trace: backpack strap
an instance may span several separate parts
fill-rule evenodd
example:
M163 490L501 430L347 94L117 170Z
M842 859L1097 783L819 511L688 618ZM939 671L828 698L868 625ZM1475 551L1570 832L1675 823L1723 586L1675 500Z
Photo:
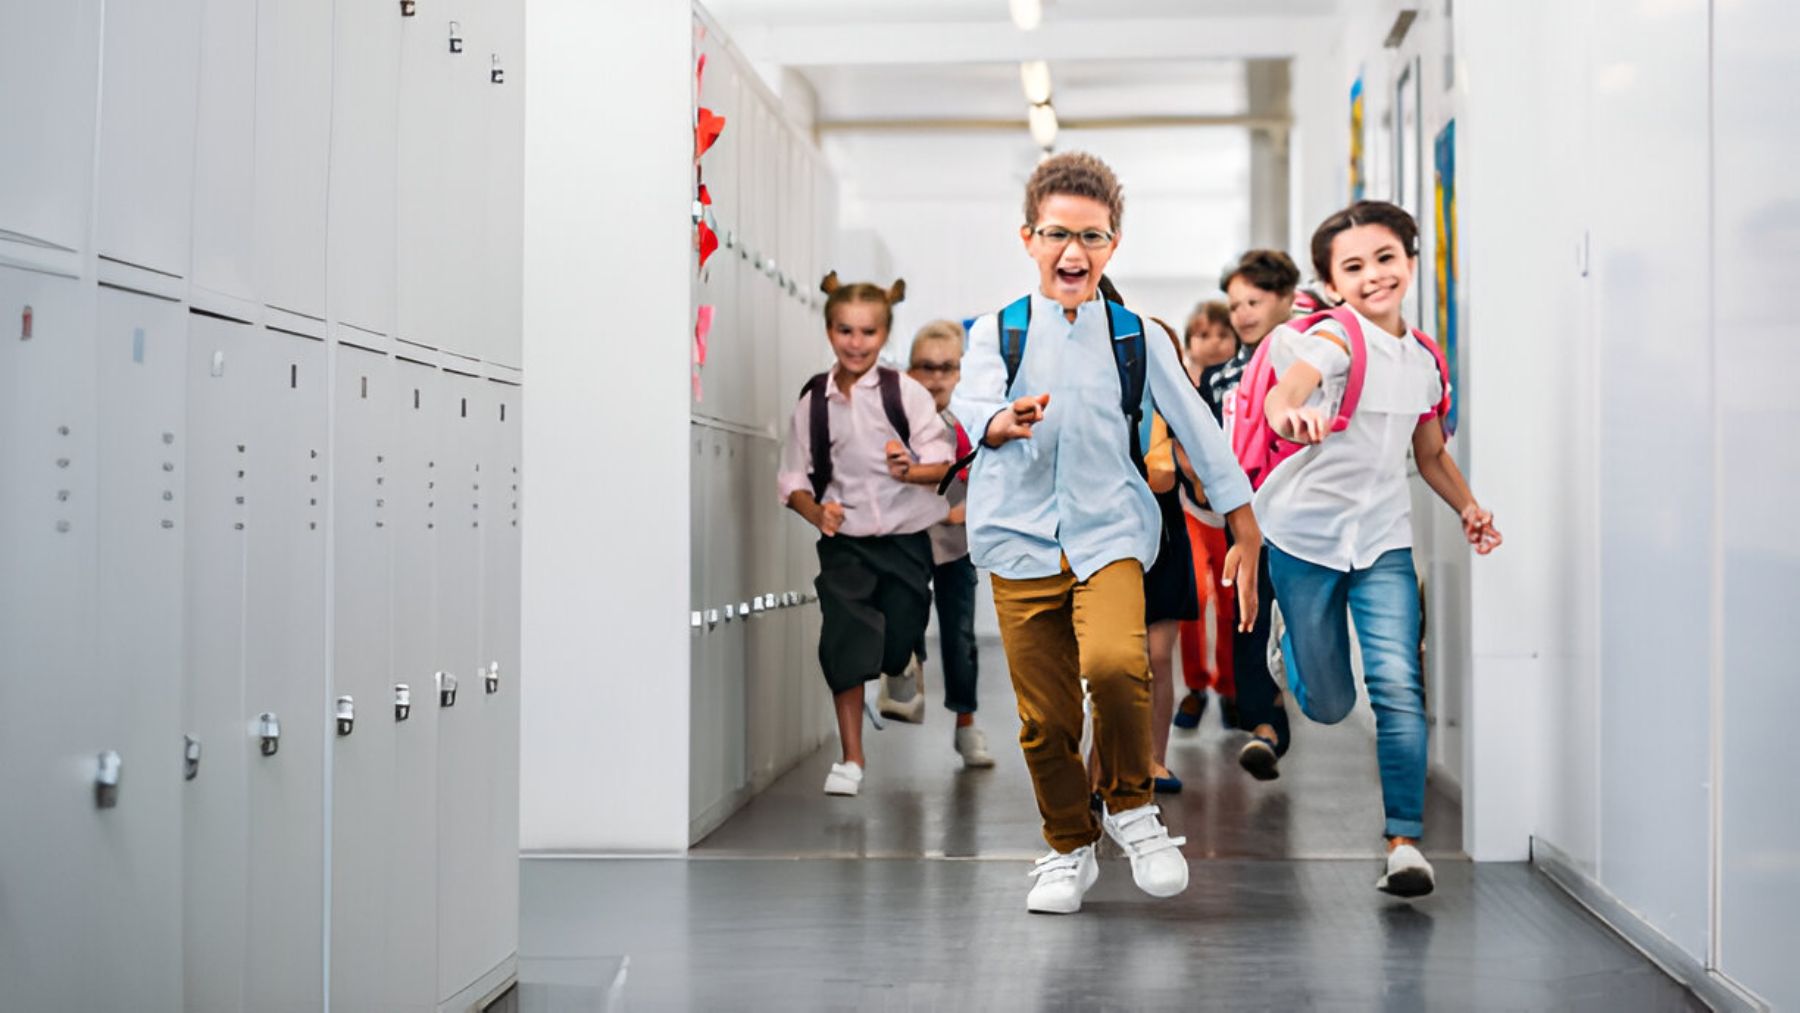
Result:
M1328 333L1319 333L1313 335L1333 342L1345 351L1350 361L1344 394L1330 431L1341 432L1348 428L1351 419L1359 403L1365 382L1367 365L1366 342L1355 312L1347 307L1341 306L1309 315L1294 321L1289 325L1303 334L1309 333L1320 324L1329 321L1337 323L1345 332L1347 345Z
M810 398L809 411L810 446L812 466L810 477L815 501L822 503L825 491L833 475L827 394L829 376L827 372L817 374L809 379L801 391L801 398Z
M910 443L910 423L906 414L901 392L899 372L889 367L878 366L878 385L885 415L901 441L910 453L912 449Z
M1013 385L1022 363L1032 312L1032 298L1028 295L1019 298L1002 309L998 315L999 347L1006 371L1006 398L1011 399Z
M1452 402L1452 391L1449 366L1445 355L1440 346L1429 336L1415 328L1410 332L1416 340L1432 353L1438 368L1441 381L1442 396L1432 411L1421 416L1419 421L1423 422L1435 416L1448 437L1449 414Z
M1121 305L1107 300L1105 304L1115 361L1119 375L1121 394L1121 409L1127 420L1131 456L1141 474L1146 473L1143 455L1147 447L1147 438L1140 430L1143 423L1151 416L1152 409L1148 402L1146 350L1143 321L1138 315Z

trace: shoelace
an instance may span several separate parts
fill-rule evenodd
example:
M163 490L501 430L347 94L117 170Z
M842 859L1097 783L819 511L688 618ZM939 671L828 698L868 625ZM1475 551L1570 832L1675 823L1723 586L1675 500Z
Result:
M1054 851L1034 861L1034 868L1028 872L1028 876L1036 877L1041 880L1045 877L1060 878L1072 878L1078 875L1082 857L1078 851L1066 854Z
M1153 804L1135 809L1116 819L1109 817L1109 821L1115 831L1115 838L1128 852L1131 858L1141 858L1167 849L1176 848L1186 843L1186 836L1173 838L1168 836L1167 830L1158 817L1160 807Z

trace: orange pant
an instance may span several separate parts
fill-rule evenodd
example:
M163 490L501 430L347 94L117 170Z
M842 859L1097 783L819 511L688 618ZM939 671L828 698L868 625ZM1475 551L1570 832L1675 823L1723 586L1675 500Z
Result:
M1236 690L1233 663L1233 643L1236 624L1236 596L1222 587L1222 569L1227 548L1225 530L1205 524L1184 511L1191 546L1197 591L1201 602L1202 619L1181 622L1179 630L1183 676L1188 689L1199 692L1211 685L1221 697L1234 698ZM1207 614L1210 605L1214 652L1208 657Z

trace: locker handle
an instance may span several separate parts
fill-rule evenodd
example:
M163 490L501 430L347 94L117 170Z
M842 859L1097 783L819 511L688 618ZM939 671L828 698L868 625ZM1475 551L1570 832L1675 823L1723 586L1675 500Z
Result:
M277 714L265 712L259 716L258 729L262 756L269 757L275 756L278 752L281 733L280 724Z
M436 673L436 683L441 707L447 708L455 706L457 690L457 679L453 674L441 671Z
M95 779L96 805L98 809L110 809L116 807L122 774L122 758L118 752L108 749L97 756L97 770Z
M412 17L416 15L416 0L399 0L399 4L402 17Z
M195 780L198 776L202 752L201 742L197 737L188 733L184 738L184 779L190 781Z
M405 683L399 683L394 686L395 693L394 708L396 722L402 722L409 719L411 708L411 694L409 685Z
M500 667L497 661L489 662L484 674L485 688L487 694L498 694L500 685Z
M491 63L490 80L492 84L499 85L504 83L504 71L501 66L499 58L497 54L491 54Z
M452 20L449 24L449 52L453 54L459 54L463 52L463 40L460 34L460 23Z
M352 696L347 695L336 698L336 718L337 734L341 737L351 735L354 729L355 717L355 704Z

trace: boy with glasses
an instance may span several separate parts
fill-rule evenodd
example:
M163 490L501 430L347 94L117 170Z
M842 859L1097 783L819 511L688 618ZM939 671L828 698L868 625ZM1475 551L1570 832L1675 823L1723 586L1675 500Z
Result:
M947 519L929 529L934 560L933 587L939 627L942 666L944 673L944 707L956 714L953 744L966 768L990 768L996 762L987 747L984 734L974 723L977 701L978 656L973 626L977 575L970 557L964 516L967 493L967 469L951 477L945 492L951 508ZM925 325L916 335L911 349L909 374L932 394L942 418L955 436L957 460L963 458L973 448L966 432L948 408L959 379L965 334L961 323L941 319Z
M1013 308L975 322L952 409L978 439L966 508L974 564L988 569L1021 719L1020 741L1031 772L1050 853L1037 862L1026 908L1037 913L1074 913L1099 873L1093 849L1104 828L1130 858L1135 884L1154 897L1171 897L1187 887L1188 867L1153 803L1151 689L1145 626L1144 572L1157 556L1162 514L1133 456L1134 420L1122 411L1129 362L1237 537L1224 571L1238 589L1242 615L1256 615L1256 565L1262 539L1249 506L1251 490L1217 424L1197 394L1172 343L1114 329L1130 312L1095 298L1102 273L1118 246L1122 193L1112 170L1090 154L1066 153L1042 161L1027 185L1021 241L1040 272L1022 327L1002 326L1001 316L1017 321ZM1091 697L1104 812L1099 819L1089 807L1088 775L1080 752L1083 680Z

